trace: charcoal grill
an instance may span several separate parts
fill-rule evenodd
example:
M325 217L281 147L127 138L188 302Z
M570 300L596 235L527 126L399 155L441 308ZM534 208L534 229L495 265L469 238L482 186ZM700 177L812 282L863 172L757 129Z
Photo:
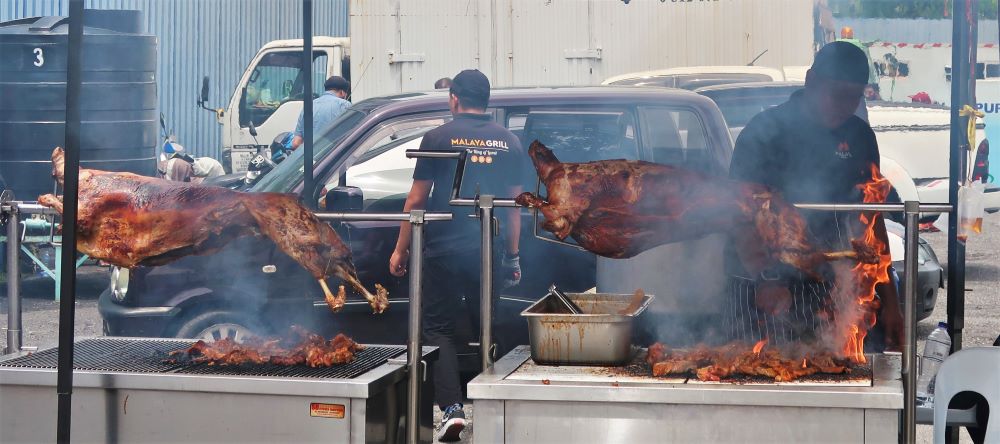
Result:
M904 404L899 355L870 355L871 371L852 378L813 378L803 381L778 384L757 380L741 381L737 383L702 383L684 378L655 378L640 369L625 367L569 367L538 366L531 361L529 348L521 345L468 384L468 395L475 402L476 418L489 418L475 422L475 439L479 442L514 442L523 443L578 442L626 443L639 442L760 442L768 444L790 442L896 442L899 430L899 413Z
M402 442L406 409L406 346L370 345L357 353L355 362L323 368L266 364L224 365L172 361L169 352L189 348L195 340L144 338L91 338L75 342L73 436L79 442L132 442L151 441L174 442ZM0 402L0 442L50 442L54 440L57 351L56 347L29 354L21 353L0 358L0 399L18 399L17 403ZM419 419L422 440L429 441L432 433L431 398L423 396ZM423 357L430 367L437 351L424 347ZM423 390L430 393L427 381Z

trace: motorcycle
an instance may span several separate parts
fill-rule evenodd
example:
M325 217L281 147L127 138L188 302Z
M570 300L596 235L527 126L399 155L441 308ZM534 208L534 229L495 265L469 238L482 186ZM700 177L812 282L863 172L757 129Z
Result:
M247 190L273 169L291 154L292 132L282 132L275 137L268 147L259 150L257 154L250 160L247 171L243 173L235 173L207 179L203 183L207 185L214 185L236 190ZM256 140L257 132L252 122L249 127L249 132Z
M202 157L196 158L187 153L183 146L176 142L176 136L170 131L168 132L162 112L160 118L160 123L163 140L157 164L159 177L172 181L200 183L207 179L221 175L224 171L221 164L215 159L208 157Z

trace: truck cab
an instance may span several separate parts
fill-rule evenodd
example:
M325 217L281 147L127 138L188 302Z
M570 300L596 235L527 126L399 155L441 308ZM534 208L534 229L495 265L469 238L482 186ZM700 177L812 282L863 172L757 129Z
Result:
M279 133L293 130L303 106L304 74L301 70L303 45L302 39L272 41L263 46L252 59L236 86L226 107L216 111L218 122L222 127L222 162L227 171L233 173L246 171L249 160L260 150L266 148ZM330 76L339 75L349 79L349 38L317 36L313 38L313 56L312 89L314 98L322 94L324 81ZM257 137L250 135L251 122L257 131Z

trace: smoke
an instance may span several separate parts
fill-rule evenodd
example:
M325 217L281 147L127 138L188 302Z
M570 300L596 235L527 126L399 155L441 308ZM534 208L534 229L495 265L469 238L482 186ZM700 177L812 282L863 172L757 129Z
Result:
M848 345L849 339L856 337L853 330L856 326L862 325L864 318L871 315L864 305L858 303L858 296L862 289L862 282L849 263L843 261L839 261L831 264L833 268L834 280L826 310L819 316L833 318L828 320L819 331L817 336L818 344L824 351L840 355Z

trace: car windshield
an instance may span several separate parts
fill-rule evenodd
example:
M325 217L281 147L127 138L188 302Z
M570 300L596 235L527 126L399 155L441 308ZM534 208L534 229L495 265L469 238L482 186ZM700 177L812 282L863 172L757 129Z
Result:
M251 190L255 192L289 192L293 186L302 180L304 174L303 159L303 149L299 149L294 152L269 174L265 175ZM332 124L327 132L314 142L314 162L318 162L327 155L347 133L353 129L368 115L360 110L349 109Z
M736 88L704 91L698 92L712 99L722 112L729 128L743 128L757 113L787 101L792 94L802 87L796 86L784 87Z

